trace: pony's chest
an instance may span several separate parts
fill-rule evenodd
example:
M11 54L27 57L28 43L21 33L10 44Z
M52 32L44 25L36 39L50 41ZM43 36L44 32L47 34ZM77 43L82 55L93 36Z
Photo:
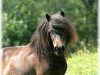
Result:
M42 62L38 61L40 62L36 62L35 67L36 75L49 75L47 74L49 69L49 64L47 62L43 61Z
M36 69L36 75L64 75L66 71L67 66L66 63L58 63L60 62L48 64L47 62L44 62L39 65L41 66Z

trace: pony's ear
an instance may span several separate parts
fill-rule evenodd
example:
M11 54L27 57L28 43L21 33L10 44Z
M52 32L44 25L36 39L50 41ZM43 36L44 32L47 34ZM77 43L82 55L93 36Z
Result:
M60 15L64 17L65 15L63 11L62 12L61 10Z
M48 14L46 14L46 18L49 22L51 17L48 15Z

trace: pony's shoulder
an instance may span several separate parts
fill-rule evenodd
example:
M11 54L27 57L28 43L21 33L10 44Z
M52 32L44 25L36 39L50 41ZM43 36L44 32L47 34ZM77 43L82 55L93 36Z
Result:
M16 46L12 47L8 47L2 48L3 55L12 55L14 53L22 51L20 50L25 50L23 49L27 47L25 46Z
M8 55L17 54L21 52L22 50L22 52L25 51L26 51L31 48L30 45L31 44L28 44L24 46L19 46L7 47L2 48L3 55Z

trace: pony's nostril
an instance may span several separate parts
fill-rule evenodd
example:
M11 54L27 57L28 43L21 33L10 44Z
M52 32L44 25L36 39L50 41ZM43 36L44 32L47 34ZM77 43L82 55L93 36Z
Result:
M60 48L63 50L65 50L65 47L63 46Z
M63 55L65 48L66 47L62 46L60 47L54 47L55 53L57 55Z
M65 47L63 46L59 47L55 47L54 50L57 51L61 50L65 50Z

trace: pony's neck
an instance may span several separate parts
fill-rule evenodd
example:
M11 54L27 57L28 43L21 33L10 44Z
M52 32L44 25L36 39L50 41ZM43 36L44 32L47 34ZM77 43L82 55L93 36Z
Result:
M31 42L31 46L34 48L37 53L38 56L43 59L49 59L51 55L54 55L54 49L53 44L50 37L48 35L45 39L45 37L41 37L39 34L38 36L36 32L34 36L33 34L33 38Z
M59 56L55 55L54 50L53 44L50 37L48 37L47 41L41 40L39 40L44 38L38 38L39 36L34 35L33 42L32 40L31 44L33 48L34 49L35 49L36 54L37 52L37 56L38 56L40 61L43 60L47 61L50 66L53 66L58 63L58 66L60 62L61 64L62 60L65 61L65 59L63 55L61 56Z

